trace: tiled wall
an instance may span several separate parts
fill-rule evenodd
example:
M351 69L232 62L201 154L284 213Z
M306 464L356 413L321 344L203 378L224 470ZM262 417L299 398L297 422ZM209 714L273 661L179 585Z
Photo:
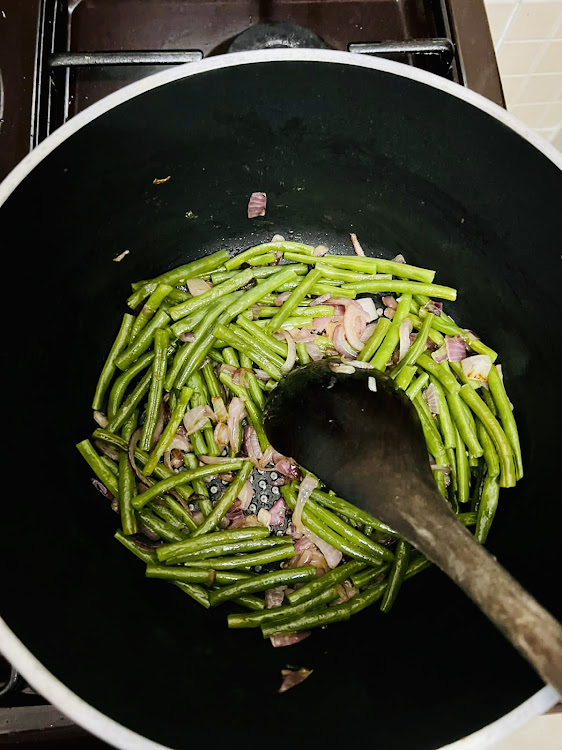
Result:
M508 110L562 150L562 0L485 0L489 23L493 39Z

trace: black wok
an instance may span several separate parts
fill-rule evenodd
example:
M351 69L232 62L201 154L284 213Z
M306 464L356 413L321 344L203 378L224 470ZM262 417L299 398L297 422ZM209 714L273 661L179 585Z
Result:
M409 582L390 616L370 609L348 623L332 626L295 646L275 650L254 631L227 631L223 611L205 611L172 586L144 579L142 565L112 539L117 518L89 482L89 471L74 445L93 431L90 404L97 376L118 326L130 284L222 247L237 251L277 233L349 252L349 232L354 230L369 254L392 257L401 251L409 262L437 269L437 281L459 288L459 301L447 307L459 323L472 328L498 351L517 416L526 464L525 479L504 492L487 547L554 616L562 618L560 589L559 374L561 158L553 149L495 106L456 85L397 64L329 52L300 50L228 55L174 70L134 84L77 116L33 152L0 186L4 264L4 371L10 377L3 397L4 487L1 517L1 651L41 693L89 730L118 747L150 747L133 733L173 749L239 743L276 747L335 747L364 739L385 750L433 750L481 729L466 747L480 748L556 702L556 697L468 599L439 571L431 570ZM280 671L287 665L311 667L314 674L299 687L279 695ZM247 197L256 189L269 195L265 218L246 219Z

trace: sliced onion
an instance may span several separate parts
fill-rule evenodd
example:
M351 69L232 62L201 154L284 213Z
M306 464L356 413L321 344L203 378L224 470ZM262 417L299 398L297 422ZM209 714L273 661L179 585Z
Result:
M363 332L360 336L360 340L364 343L368 341L374 332L375 329L378 322L374 322L367 325Z
M435 415L439 414L439 401L437 391L434 384L430 382L430 385L424 390L423 395L427 403L432 414Z
M393 309L388 307L384 309L383 315L386 317L391 320L393 319L396 311Z
M464 340L461 336L455 336L453 337L445 335L445 344L447 352L447 361L456 362L463 360L466 356L466 344Z
M330 299L331 295L332 294L328 292L319 296L312 301L310 302L309 306L323 305L325 303Z
M113 461L117 462L119 461L120 451L114 446L101 440L95 440L94 445L98 450L109 458Z
M108 417L102 412L98 410L93 410L93 417L96 422L100 427L105 428L109 422Z
M329 249L327 246L321 245L319 245L314 248L313 255L317 257L319 256L323 256L327 253L328 253Z
M287 291L280 294L276 297L274 304L279 307L283 305L283 304L288 298L291 294L291 291Z
M190 294L196 297L201 295L208 291L212 288L212 285L203 279L197 278L192 279L187 279L186 284Z
M328 565L332 569L338 566L342 559L342 552L323 540L307 528L303 526L303 532L320 550L324 556Z
M398 304L396 298L392 296L388 295L389 296L382 297L382 301L385 306L392 309L397 309Z
M365 256L365 254L360 243L359 242L355 233L350 233L350 236L354 251L357 256Z
M181 334L180 334L179 338L184 342L193 342L195 339L195 334L192 332L185 332Z
M237 454L240 448L240 432L239 427L242 421L247 415L244 402L238 397L234 397L229 404L228 413L228 421L227 421L229 436L229 442L232 449L233 449Z
M426 310L429 313L431 313L437 316L441 316L443 308L443 303L432 300L428 300L430 301L424 305L422 309Z
M333 372L337 373L346 374L355 374L355 368L353 365L344 363L331 363L330 368Z
M351 348L346 339L343 325L339 323L334 330L333 339L334 346L337 352L342 356L347 356L353 359L357 358L357 351ZM364 345L361 341L361 349Z
M272 238L271 242L283 242L285 241L285 237L283 235L279 234L276 233Z
M254 494L254 490L250 481L247 480L240 491L238 498L240 505L239 507L243 510L247 510L253 498Z
M285 374L289 372L294 366L296 361L296 344L294 338L290 335L288 331L281 329L278 333L284 338L287 344L288 349L288 353L285 361L280 370Z
M107 499L112 500L115 498L112 494L107 488L98 478L92 477L91 482L94 487L101 495Z
M256 377L260 380L264 381L268 381L270 378L269 374L262 370L258 368L254 368L254 373Z
M368 386L369 390L373 392L377 392L377 382L375 377L371 376L368 379Z
M369 323L377 319L378 315L376 310L376 306L373 299L370 297L364 297L356 300L357 304L360 305L367 315L366 316L366 322Z
M128 453L129 463L132 469L136 476L141 482L145 482L147 480L141 472L136 463L135 456L135 451L142 432L142 428L137 428L132 434L128 444Z
M270 641L273 647L277 648L292 645L301 641L310 636L311 631L297 631L299 632L287 633L278 633L270 636ZM291 680L289 685L288 681L285 687L280 688L280 692L283 692L298 683ZM302 678L297 681L302 683Z
M233 376L238 368L233 365L228 364L226 363L222 363L219 368L219 376L224 373Z
M314 341L316 338L316 333L313 332L311 327L301 327L303 328L293 329L289 332L292 337L296 343L311 341ZM273 335L280 339L282 337L277 335L278 332Z
M257 514L257 518L261 525L269 527L270 523L271 516L269 511L263 507L259 509Z
M267 199L266 193L260 192L253 192L250 197L247 209L247 215L249 219L256 218L256 217L265 216Z
M374 369L374 366L369 362L360 361L355 359L355 360L344 357L342 357L341 360L343 364L350 365L355 369Z
M450 474L451 470L451 467L444 465L431 464L431 466L430 467L432 471L439 471L446 475Z
M254 459L258 461L262 458L263 454L261 450L257 433L254 427L250 425L244 426L243 441L243 448L245 453L250 459Z
M282 604L285 596L285 592L287 588L287 585L283 585L270 589L265 590L265 605L267 609L278 607Z
M227 422L228 417L228 413L224 401L222 397L218 397L212 396L212 404L215 417L215 421L222 422Z
M399 361L403 358L411 346L410 335L412 331L413 325L411 319L407 316L400 325L399 330Z
M357 305L348 305L344 315L344 325L345 335L348 342L355 350L359 351L364 347L364 343L360 339L356 329L356 321L361 321L363 325L361 329L361 334L365 327L365 312Z
M447 348L445 342L440 347L431 353L431 357L435 362L440 363L448 360Z
M469 356L462 360L461 364L463 371L467 378L478 381L487 383L489 374L492 364L491 358L485 354Z
M296 528L298 530L304 533L304 527L302 521L302 510L312 491L318 487L318 480L314 477L308 474L301 483L299 490L295 507L293 514L292 521Z
M401 254L397 254L392 260L397 263L401 263L405 264L406 262L404 256Z
M294 460L287 457L281 456L275 463L274 470L294 480L300 480L302 476L299 465Z
M218 422L215 427L214 432L214 437L215 441L221 448L225 447L229 445L229 436L228 427L226 423L222 422Z
M215 464L219 465L221 464L230 463L233 459L228 456L219 456L201 455L196 456L202 464L208 465Z
M317 344L313 342L306 342L305 347L308 354L313 361L318 361L323 358L323 354Z
M285 501L283 497L281 497L271 506L270 511L271 516L270 520L271 526L279 526L283 525L286 516L287 506Z
M273 461L273 457L275 452L271 445L268 445L266 449L263 453L261 458L259 460L258 464L258 468L263 470L269 463Z
M244 368L237 368L235 372L232 377L234 384L239 385L246 387L246 381L245 377L247 370Z
M206 404L192 408L186 412L183 418L183 422L187 436L202 429L207 423L208 419L214 419L215 415L209 405Z

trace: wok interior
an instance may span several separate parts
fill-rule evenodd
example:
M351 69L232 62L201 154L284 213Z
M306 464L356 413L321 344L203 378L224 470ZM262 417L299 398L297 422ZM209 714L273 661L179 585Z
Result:
M256 631L228 631L224 609L205 611L176 588L143 578L143 565L112 539L119 520L89 481L90 472L74 446L94 429L90 406L96 380L120 321L132 281L148 277L222 247L238 251L276 234L350 252L349 231L356 232L367 254L390 258L401 251L410 263L437 269L436 282L458 287L459 300L444 309L498 350L520 430L527 475L514 489L504 490L487 547L556 616L560 617L558 533L562 512L553 487L559 459L553 421L558 385L549 375L560 312L559 263L552 241L559 233L560 171L529 143L490 116L436 89L387 73L337 64L288 62L247 65L195 75L139 96L89 123L44 159L12 194L0 212L5 237L19 238L6 249L20 267L5 278L14 344L5 354L15 385L5 401L9 467L22 481L3 495L2 618L43 664L83 699L131 729L171 747L188 747L205 737L216 743L249 738L256 729L272 748L294 737L299 744L347 741L362 727L381 748L435 748L478 729L515 707L542 686L538 677L460 591L435 569L409 581L389 616L372 607L346 623L317 632L297 646L275 649ZM280 670L288 665L313 668L313 675L299 687L279 696ZM247 197L257 189L268 194L267 216L250 221L246 218ZM153 179L171 175L169 182L154 186ZM130 253L119 263L112 260L126 249Z

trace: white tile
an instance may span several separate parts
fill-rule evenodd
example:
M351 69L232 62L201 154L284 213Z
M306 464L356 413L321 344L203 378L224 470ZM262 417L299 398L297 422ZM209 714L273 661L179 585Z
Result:
M516 4L514 1L509 3L486 3L486 11L489 25L494 45L497 45L505 30L508 21Z
M559 39L548 42L546 47L543 51L534 72L541 73L562 73L562 39Z
M539 40L551 38L555 33L559 20L562 16L562 2L534 2L530 3L523 0L511 22L505 36L505 41L526 40Z
M525 105L515 105L510 108L510 112L522 122L526 125L532 128L537 128L541 127L549 106L548 104L527 104Z
M539 135L547 141L551 142L558 128L538 128L533 131Z
M555 132L551 139L551 141L562 153L562 126L560 126ZM561 730L562 732L562 728L561 726Z
M527 82L531 76L519 75L517 76L502 76L501 81L504 95L508 109L520 102L522 92L527 86Z
M558 74L554 73L552 74L533 74L523 78L523 83L517 93L517 100L512 103L526 103L553 102L562 98L562 73Z
M545 128L556 128L562 124L562 101L560 102L554 102L549 105L546 111L543 119L538 127Z
M497 60L501 76L516 75L523 75L533 71L537 62L539 55L543 52L544 42L536 41L531 42L517 41L512 42L503 42L500 46L497 53ZM549 46L553 44L552 41Z

